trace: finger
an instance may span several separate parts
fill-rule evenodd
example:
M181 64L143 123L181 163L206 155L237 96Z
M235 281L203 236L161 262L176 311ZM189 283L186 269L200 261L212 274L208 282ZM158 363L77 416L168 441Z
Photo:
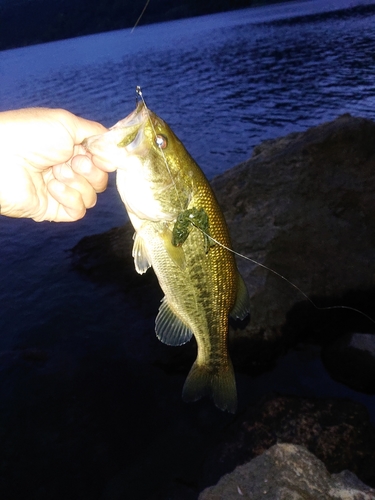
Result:
M73 138L75 144L80 144L86 138L91 136L96 135L102 134L108 130L104 126L97 122L80 117L73 114L67 111L63 110L59 110L61 119L64 123L67 130L69 130Z
M73 157L71 164L72 164L72 170L77 174L85 178L90 184L97 193L103 192L106 189L108 181L108 174L101 169L94 165L90 158L86 155L78 155Z
M122 150L115 145L109 144L106 138L106 134L102 134L99 136L92 136L83 141L82 146L93 162L97 167L107 172L112 172L116 170L118 165L118 160L121 160L122 156Z
M75 221L83 218L86 212L86 207L78 191L55 179L52 179L47 186L48 191L53 200L50 200L46 213L45 212L44 220L56 221L57 222L64 222Z
M99 123L79 117L76 117L77 121L76 135L75 136L76 139L75 144L81 144L85 138L95 135L103 134L109 130Z
M78 192L83 201L86 208L91 208L96 204L97 198L96 193L94 189L90 183L81 175L77 174L68 164L62 164L60 165L55 165L53 168L53 172L55 179L65 184L65 185Z
M100 169L106 172L114 172L117 168L112 162L100 157L97 155L93 154L92 157L92 162Z

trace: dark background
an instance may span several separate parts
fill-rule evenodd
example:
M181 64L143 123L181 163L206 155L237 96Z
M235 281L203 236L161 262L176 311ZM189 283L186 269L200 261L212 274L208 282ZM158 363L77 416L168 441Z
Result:
M95 0L91 2L84 0L0 0L0 50L24 46L125 28L133 27L136 23L146 4L147 0ZM260 5L275 3L275 0L207 0L203 2L199 0L150 0L139 24L147 24L243 8Z

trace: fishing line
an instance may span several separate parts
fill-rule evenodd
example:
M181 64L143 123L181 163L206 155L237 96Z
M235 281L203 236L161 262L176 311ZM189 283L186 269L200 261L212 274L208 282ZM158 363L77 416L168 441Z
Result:
M241 258L251 262L256 265L272 273L286 282L301 294L316 310L323 311L337 309L343 309L358 313L367 319L372 323L375 324L375 320L365 313L357 309L350 306L339 305L333 306L321 307L317 306L311 298L296 285L281 274L261 263L230 248L217 240L207 233L200 227L198 227L191 218L189 222L196 228L206 237L212 240L216 244L228 251ZM156 142L157 140L157 136L156 131L152 122L149 110L144 99L142 91L140 86L136 86L136 93L141 99L147 112ZM179 195L177 187L163 150L159 144L159 149L162 155L164 162L177 194L179 200ZM184 208L182 202L181 200L181 207Z
M141 98L148 116L154 136L157 145L162 156L170 178L174 187L176 194L181 206L181 209L184 209L183 203L180 196L175 180L170 169L162 147L158 142L158 135L156 132L153 122L151 118L150 112L147 106L140 86L136 86L136 91L137 95Z
M147 1L141 13L136 22L131 31L132 34L133 32L137 26L143 16L144 13L150 1L151 0L147 0Z
M330 310L335 309L344 309L352 311L358 313L367 319L375 325L375 320L365 313L357 309L350 306L341 305L322 307L317 306L311 298L296 285L281 274L274 270L261 263L230 248L220 242L208 234L201 228L195 225L193 221L190 221L192 225L201 231L206 237L210 238L213 242L221 247L237 256L253 263L258 266L263 268L268 271L272 273L286 282L298 291L304 297L311 303L314 308L320 311Z

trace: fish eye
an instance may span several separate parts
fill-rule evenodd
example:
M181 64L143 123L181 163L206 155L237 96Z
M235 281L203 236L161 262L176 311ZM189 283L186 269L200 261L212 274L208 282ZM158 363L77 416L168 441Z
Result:
M156 145L161 149L165 149L166 148L168 144L168 140L167 139L164 135L158 134L157 136L156 134L155 141Z

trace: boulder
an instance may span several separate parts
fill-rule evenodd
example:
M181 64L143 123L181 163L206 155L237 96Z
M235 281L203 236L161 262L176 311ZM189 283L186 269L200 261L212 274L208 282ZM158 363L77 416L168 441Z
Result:
M229 225L235 250L284 276L320 306L347 305L359 308L371 315L374 309L375 265L375 122L346 114L333 121L312 128L302 133L293 133L281 138L264 142L255 148L251 159L217 177L212 182ZM342 318L342 328L360 330L354 326L364 323L366 328L374 329L374 324L354 312L342 309L328 311L323 315L305 300L304 295L277 275L242 258L238 258L238 265L250 291L251 303L251 322L243 334L265 338L275 338L283 332L286 322L293 324L294 318L287 315L296 303L304 302L304 307L294 311L297 319L294 332L303 330L305 338L312 330L317 317L323 317L330 328L318 327L321 337L332 333L332 327ZM367 305L364 295L359 303L354 296L346 297L351 291L370 293L371 299Z
M240 499L263 500L267 499L274 500L375 500L375 490L365 485L353 474L348 471L344 471L339 474L330 474L322 462L302 446L287 444L277 444L261 455L244 465L237 467L233 472L222 477L217 485L205 489L199 496L199 500L236 500Z
M371 423L366 408L361 404L345 399L302 398L269 394L255 406L249 406L245 412L237 416L235 420L225 431L220 442L216 444L206 456L202 469L201 488L216 483L222 475L233 471L235 467L244 464L277 443L290 443L304 446L324 463L330 473L337 473L347 468L366 483L375 488L375 429Z
M115 282L119 284L126 285L129 280L136 280L139 275L135 271L132 255L133 238L134 230L130 223L120 227L115 227L104 233L87 236L81 239L78 243L71 251L72 265L78 271L86 275L94 281L105 282Z

